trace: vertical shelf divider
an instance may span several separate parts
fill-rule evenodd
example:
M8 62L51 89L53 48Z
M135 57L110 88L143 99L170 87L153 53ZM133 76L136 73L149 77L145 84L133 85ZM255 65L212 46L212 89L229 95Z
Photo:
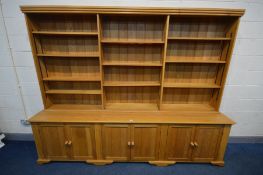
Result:
M159 104L158 104L160 111L162 108L162 103L163 95L164 81L165 71L166 59L167 51L168 37L169 27L170 15L167 15L166 20L165 26L164 29L164 46L163 53L162 68L160 80L161 82L160 90L160 94L159 97L160 95Z
M98 38L98 46L99 58L100 68L101 84L101 101L102 109L106 108L105 107L105 103L104 100L105 102L104 90L103 81L104 83L104 78L103 65L102 67L103 62L102 58L103 56L102 51L101 38L102 34L101 23L99 14L97 14L97 22Z

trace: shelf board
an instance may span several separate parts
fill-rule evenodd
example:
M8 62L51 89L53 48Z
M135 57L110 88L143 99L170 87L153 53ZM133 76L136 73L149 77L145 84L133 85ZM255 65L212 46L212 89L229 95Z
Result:
M147 81L149 82L145 81L105 81L104 84L104 86L160 86L160 82L158 81Z
M32 31L33 34L42 35L72 35L83 36L87 35L88 36L98 36L98 32L79 32L69 31L71 32L67 31Z
M125 111L154 111L158 110L158 108L157 104L151 103L107 103L105 107L107 111L108 110Z
M182 59L178 60L179 59L175 60L177 59L172 59L168 57L167 56L166 63L206 63L211 64L209 63L221 64L225 64L226 62L227 61L217 60L191 60L187 59L183 60Z
M219 37L168 37L168 40L196 40L211 41L226 41L224 40L228 41L232 39L231 38Z
M208 104L168 104L162 103L161 106L161 110L166 111L166 110L169 111L179 111L194 112L192 111L197 112L202 112L215 111L215 108L212 106Z
M92 94L90 95L95 94L101 94L101 90L48 90L47 89L46 94Z
M95 58L99 57L99 53L93 54L95 53L90 53L92 54L87 54L83 55L77 54L72 55L68 54L37 54L37 56L42 57L76 57L81 58L81 57L85 58L90 57Z
M160 67L162 66L161 62L157 63L159 62L148 62L150 61L146 62L133 62L125 61L127 62L119 61L104 61L103 64L105 66L147 66L151 67L149 66L155 67L153 66Z
M47 110L70 110L68 111L77 110L100 110L102 109L102 105L92 105L76 104L54 104L50 106Z
M214 84L210 83L180 83L168 82L164 82L163 87L170 88L219 88L222 86Z
M151 39L103 39L102 38L101 43L109 43L124 44L163 44L164 42L163 40Z
M82 77L49 77L43 78L43 81L101 81L100 77L96 76L90 76L90 78Z

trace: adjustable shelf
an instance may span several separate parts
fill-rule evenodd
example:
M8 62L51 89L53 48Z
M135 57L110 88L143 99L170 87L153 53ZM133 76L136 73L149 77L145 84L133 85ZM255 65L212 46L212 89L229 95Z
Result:
M103 64L105 66L144 66L148 67L146 66L153 67L162 67L162 64L157 62L156 63L154 62L130 62L114 61L104 61Z
M98 32L71 32L73 31L69 32L55 31L32 31L33 34L38 35L67 35L82 36L98 36Z
M218 85L210 83L180 83L168 82L164 82L164 83L163 87L170 88L220 88L220 85Z
M145 81L107 81L109 82L105 81L104 84L104 86L160 86L160 82L156 81L147 81L149 82Z
M61 57L68 58L66 57L72 58L76 58L74 57L79 58L86 58L90 57L91 58L95 58L99 57L99 53L88 53L80 55L79 53L78 55L74 54L75 55L68 53L70 54L61 54L57 53L53 54L55 53L51 54L43 54L39 53L38 55L37 53L37 56L42 57Z
M47 89L46 94L94 94L92 95L97 94L101 94L101 90L48 90Z
M165 62L168 63L205 63L209 64L210 63L221 64L225 64L226 62L227 61L220 60L216 60L202 59L198 59L194 58L196 59L191 58L193 59L189 58L185 59L174 57L167 57Z
M168 37L168 40L194 40L199 41L197 40L204 41L230 41L231 39L232 38L227 38L219 37L215 38L209 37Z
M120 44L164 44L164 41L160 40L146 39L103 39L102 38L101 43L105 43Z
M86 78L88 77L49 77L43 78L43 81L92 81L90 82L97 81L101 81L100 77L98 76L89 76L91 77Z

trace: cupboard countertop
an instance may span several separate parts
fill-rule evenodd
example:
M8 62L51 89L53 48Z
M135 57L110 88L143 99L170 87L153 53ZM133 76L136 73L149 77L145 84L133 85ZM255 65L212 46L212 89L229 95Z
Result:
M223 114L219 112L188 112L154 111L122 111L100 110L43 110L35 115L29 119L29 122L34 123L150 123L155 124L153 123L174 124L229 124L231 125L236 123Z

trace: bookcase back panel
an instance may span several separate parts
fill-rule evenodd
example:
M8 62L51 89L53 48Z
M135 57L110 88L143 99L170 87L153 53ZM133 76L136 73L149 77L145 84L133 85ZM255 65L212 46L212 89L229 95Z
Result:
M99 65L99 60L97 59L74 58L73 58L54 58L50 59L45 59L44 61L46 65L47 75L49 77L83 77L90 78L99 77L100 72Z
M164 32L165 17L163 16L151 16L131 15L110 15L106 16L102 16L102 38L105 39L113 39L120 40L118 39L129 40L139 39L154 40L163 40L164 36Z
M210 104L211 102L211 98L213 94L214 93L212 92L217 90L210 89L196 88L198 89L184 88L166 88L164 89L163 102L165 104Z
M223 17L211 17L213 18L207 17L194 17L196 16L188 17L176 17L172 16L170 19L169 32L169 37L225 37L227 32L230 30L230 25L236 17L227 17L229 18Z
M51 82L47 82L46 81L47 89L52 90L99 90L101 89L101 85L100 82L73 82L63 81L57 82L55 81Z
M224 42L220 41L176 41L178 42L173 41L169 41L168 43L167 50L167 60L220 60L224 44Z
M93 36L92 37L68 36L64 37L60 36L43 36L39 37L39 38L41 45L42 46L37 47L39 55L40 54L57 54L84 55L90 56L94 55L98 55L98 41L97 37Z
M110 67L105 67L104 70L104 80L107 81L145 81L155 81L160 83L160 71L161 69L157 67L158 68L152 67L154 68L144 67L123 67L114 66Z
M78 104L95 105L101 105L101 96L99 95L83 95L73 94L75 95L69 94L51 94L53 95L48 95L48 96L50 100L53 104Z
M47 14L36 14L38 15L29 16L33 23L34 29L38 31L57 31L64 32L62 31L71 32L71 31L78 32L97 32L97 26L96 15L78 14L51 14L53 15Z
M105 88L106 94L106 99L107 103L157 103L157 102L159 98L159 87L107 87Z
M168 64L166 65L165 76L165 82L188 83L215 83L216 77L217 77L218 65L214 64L185 64L181 63L183 64Z
M161 63L162 57L162 49L160 46L152 45L120 45L116 44L110 45L106 44L104 45L103 46L103 56L104 62L115 63L117 62L122 63L122 62L127 63Z

